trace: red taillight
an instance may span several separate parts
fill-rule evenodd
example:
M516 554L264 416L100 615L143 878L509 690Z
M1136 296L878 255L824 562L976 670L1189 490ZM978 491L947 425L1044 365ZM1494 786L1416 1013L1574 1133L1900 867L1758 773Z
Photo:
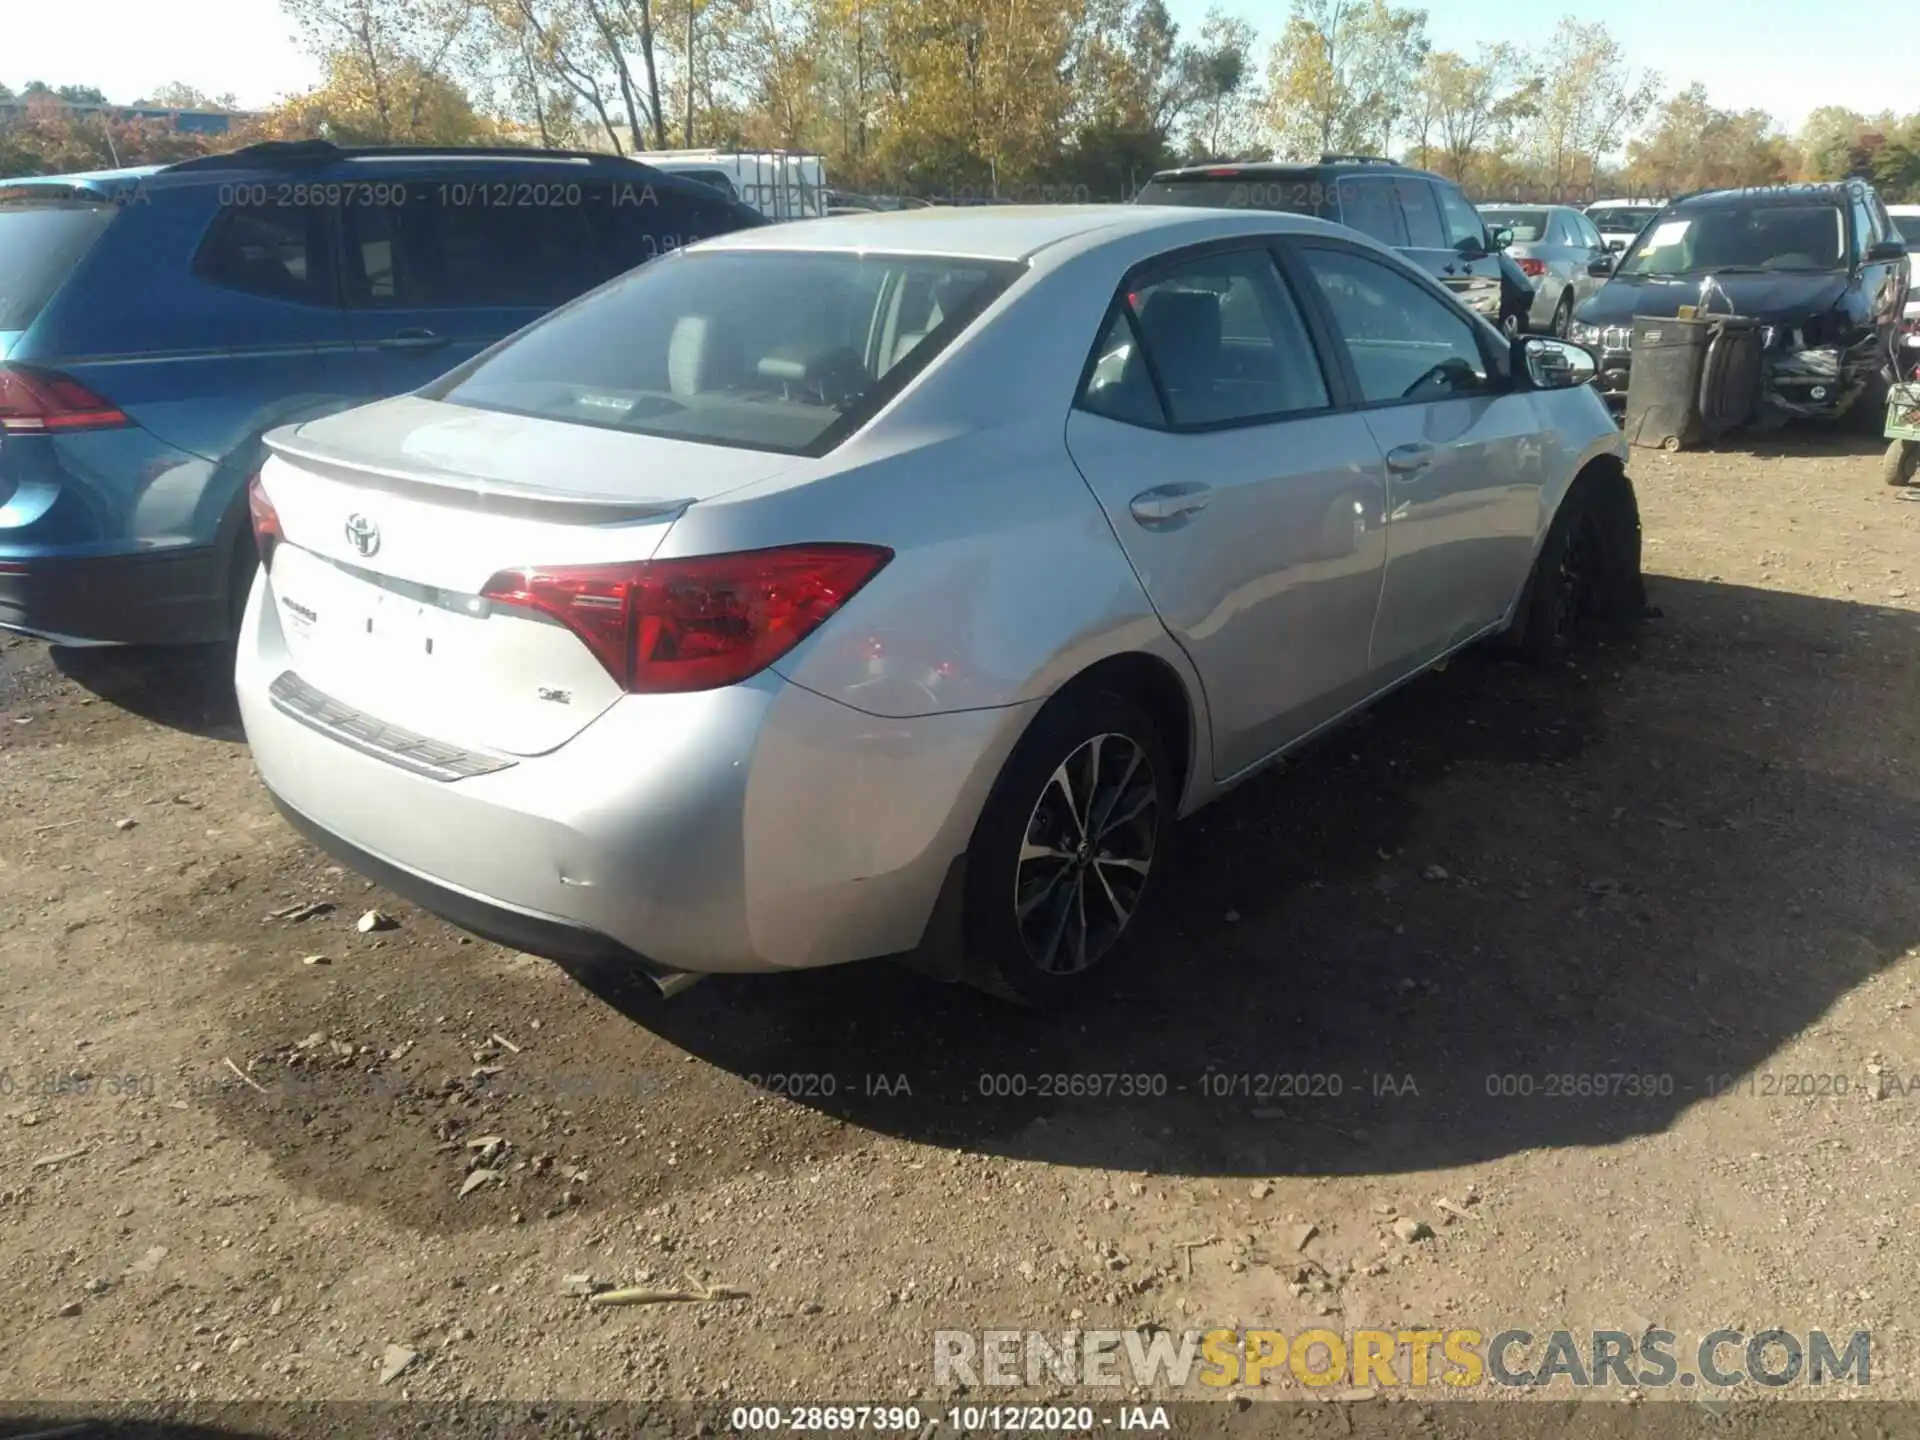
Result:
M1546 274L1546 265L1542 260L1530 257L1516 257L1518 265L1524 274L1531 278L1538 278Z
M628 564L533 568L494 575L482 592L489 599L539 610L575 631L625 690L636 694L701 691L737 683L765 669L833 614L893 557L884 547L825 543L719 555Z
M63 433L84 430L125 427L131 423L122 411L75 380L57 372L28 366L0 364L0 434Z
M263 566L269 561L273 546L285 537L276 508L262 486L260 473L256 472L248 481L247 496L254 538Z

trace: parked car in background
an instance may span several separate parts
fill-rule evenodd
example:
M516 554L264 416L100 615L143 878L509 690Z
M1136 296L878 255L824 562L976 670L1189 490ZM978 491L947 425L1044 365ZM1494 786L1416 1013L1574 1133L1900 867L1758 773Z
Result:
M1623 252L1632 241L1660 212L1667 201L1600 200L1588 205L1583 212L1604 239L1608 248L1616 253Z
M1327 155L1317 164L1245 162L1191 166L1156 173L1135 197L1134 204L1203 206L1303 214L1351 227L1401 252L1454 292L1473 309L1511 332L1521 327L1534 301L1534 292L1517 263L1503 267L1499 251L1477 211L1453 181L1379 157Z
M1910 262L1904 242L1871 187L1858 180L1827 184L1707 191L1677 198L1616 262L1610 256L1595 262L1595 272L1610 277L1597 294L1577 307L1570 337L1600 355L1599 387L1616 403L1624 403L1630 373L1632 328L1635 316L1678 316L1686 306L1766 321L1760 424L1800 417L1833 418L1863 404L1863 414L1877 415L1894 337L1908 290Z
M233 635L254 565L243 487L264 457L267 430L419 387L566 300L626 269L701 237L762 223L757 214L710 191L618 157L523 150L347 150L319 142L258 146L160 168L0 182L0 625L66 642L212 642Z
M1504 234L1503 253L1515 260L1536 292L1526 319L1526 329L1566 336L1576 305L1597 291L1603 281L1589 272L1592 261L1608 253L1604 240L1582 213L1573 207L1484 204L1477 207L1490 229Z
M1909 257L1909 286L1901 327L1902 362L1899 366L1903 378L1911 376L1920 364L1920 285L1914 282L1920 278L1920 205L1887 206L1888 214L1906 246Z
M261 776L292 824L349 865L478 933L556 959L620 958L674 989L690 973L788 970L909 952L934 972L1026 1002L1063 998L1099 970L1162 875L1173 824L1285 751L1477 639L1504 633L1534 658L1556 661L1586 625L1640 615L1639 526L1620 433L1588 386L1591 357L1557 339L1509 341L1406 259L1349 230L1302 217L1092 204L857 215L723 236L633 272L418 393L280 431L251 493L264 559L237 656L239 706Z
M822 156L811 152L698 150L643 151L645 163L666 173L687 176L718 187L723 184L730 198L738 199L772 221L822 217L828 213L830 194Z

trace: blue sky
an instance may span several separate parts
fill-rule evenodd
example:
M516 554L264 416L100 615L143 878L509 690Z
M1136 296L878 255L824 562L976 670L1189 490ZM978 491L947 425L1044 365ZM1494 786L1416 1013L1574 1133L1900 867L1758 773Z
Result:
M1571 6L1551 2L1491 4L1489 0L1428 0L1430 34L1437 46L1469 52L1482 40L1507 39L1525 44L1545 37L1564 14L1605 21L1636 65L1661 71L1672 88L1699 79L1721 107L1766 109L1793 126L1816 106L1838 102L1863 111L1920 106L1920 50L1912 10L1851 0L1615 0ZM275 0L90 0L79 28L72 8L42 0L4 0L8 10L0 52L0 80L16 88L29 79L96 85L123 103L174 79L213 93L233 91L247 107L262 106L313 83L317 75ZM1262 31L1261 61L1289 12L1281 0L1223 0L1223 7L1251 19ZM1177 20L1196 32L1210 0L1168 0Z

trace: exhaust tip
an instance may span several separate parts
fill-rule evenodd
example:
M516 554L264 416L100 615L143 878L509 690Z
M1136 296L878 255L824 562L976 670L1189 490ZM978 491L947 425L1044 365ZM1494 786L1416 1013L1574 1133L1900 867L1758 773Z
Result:
M676 971L647 962L640 966L641 971L654 985L663 1000L671 999L691 988L707 978L704 974Z

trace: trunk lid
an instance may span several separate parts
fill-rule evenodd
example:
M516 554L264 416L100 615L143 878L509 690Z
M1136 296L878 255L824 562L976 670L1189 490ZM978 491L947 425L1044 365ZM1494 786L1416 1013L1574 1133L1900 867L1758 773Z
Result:
M621 696L620 688L579 637L565 626L480 598L493 575L525 567L646 561L688 504L790 469L795 458L478 410L407 396L272 434L261 482L284 534L270 561L273 594L295 672L326 696L391 725L462 747L519 755L540 754L565 743Z

